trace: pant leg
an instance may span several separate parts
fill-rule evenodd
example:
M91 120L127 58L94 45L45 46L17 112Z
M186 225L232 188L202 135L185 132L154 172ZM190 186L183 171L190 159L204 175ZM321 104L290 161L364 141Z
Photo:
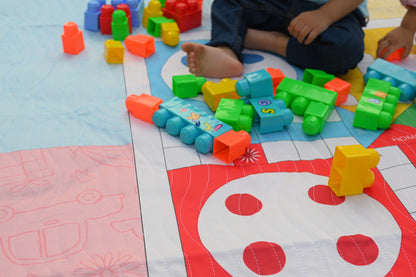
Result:
M207 45L215 46L224 45L229 46L237 56L240 61L242 61L242 53L245 38L248 28L253 28L263 30L276 30L287 31L287 26L290 18L295 12L294 4L297 0L243 0L214 0L211 9L211 22L212 26L211 33L211 39Z
M309 45L305 45L298 42L294 37L290 37L287 49L286 56L287 61L291 64L305 68L311 68L323 70L329 73L336 74L345 74L351 69L355 68L362 59L364 54L364 34L362 27L365 23L365 19L357 9L332 25L324 32L317 37L314 42ZM310 10L308 2L305 6L301 1L298 10L298 14L304 10Z

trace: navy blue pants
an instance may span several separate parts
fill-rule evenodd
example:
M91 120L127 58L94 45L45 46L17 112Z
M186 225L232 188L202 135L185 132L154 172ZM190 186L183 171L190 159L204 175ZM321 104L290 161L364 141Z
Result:
M236 54L241 62L243 58L242 52L245 38L248 28L269 31L276 31L286 33L290 37L286 53L286 58L289 63L304 68L320 69L333 74L343 74L356 67L363 57L364 49L364 34L362 27L366 25L365 19L358 9L349 14L332 25L322 33L309 45L302 44L289 34L287 29L292 19L302 12L320 8L317 4L302 0L214 0L211 12L212 27L211 34L211 39L208 45L215 46L225 45L230 47Z

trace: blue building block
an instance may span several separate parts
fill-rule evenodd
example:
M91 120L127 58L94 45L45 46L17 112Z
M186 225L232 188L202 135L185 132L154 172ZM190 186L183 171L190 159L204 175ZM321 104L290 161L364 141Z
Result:
M139 27L141 24L141 18L143 14L144 10L144 0L126 0L126 4L129 6L131 14L131 17L132 27Z
M88 2L87 9L84 14L84 28L91 31L99 31L100 29L100 23L99 25L100 20L99 20L101 12L101 7L100 2L96 1L97 0L93 0Z
M126 2L126 0L111 0L111 5L113 6L114 10L116 10L118 5L121 4L125 4Z
M100 7L102 7L105 3L106 5L106 0L98 0L99 4L100 2Z
M283 100L275 99L271 96L267 97L257 98L250 98L249 100L255 111L255 122L259 122L259 129L258 131L262 134L274 132L278 131L282 131L284 127L290 124L293 120L293 112L287 108Z
M237 81L235 86L237 94L241 96L241 97L256 98L268 97L274 95L273 86L273 80L271 75L264 69L245 74L243 79Z
M367 68L367 72L364 76L364 82L367 83L370 78L377 79L385 81L390 82L393 87L397 87L401 92L399 100L404 101L408 101L414 99L416 95L416 73L400 66L387 61L383 59L378 58Z
M155 125L159 127L165 127L167 131L170 135L177 136L179 135L182 141L186 144L194 144L197 151L204 154L212 151L215 138L233 129L232 127L217 119L213 116L201 110L185 101L177 97L173 97L160 105L160 109L154 113L152 119Z

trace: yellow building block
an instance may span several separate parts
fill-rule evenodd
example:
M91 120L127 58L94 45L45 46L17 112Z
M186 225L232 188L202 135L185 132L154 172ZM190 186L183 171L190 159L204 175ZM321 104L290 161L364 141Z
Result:
M143 26L147 29L148 23L149 18L154 17L162 17L163 15L162 6L160 1L156 0L151 0L148 4L148 6L144 9L142 22Z
M238 99L241 97L236 93L235 86L237 80L232 80L228 78L225 78L220 81L221 82L215 83L211 81L207 81L202 87L202 92L204 96L204 100L209 107L212 111L216 111L220 101L223 98Z
M338 197L359 194L363 192L364 188L370 187L373 183L375 179L374 173L369 169L376 168L380 158L378 152L373 149L366 149L361 145L348 145L346 146L336 146L329 177L328 185Z
M161 36L163 43L169 46L176 46L179 42L179 35L180 33L179 28L176 22L169 22L165 23L161 23Z
M124 48L123 44L119 41L113 40L111 39L104 42L104 56L108 64L109 63L123 63L124 59Z

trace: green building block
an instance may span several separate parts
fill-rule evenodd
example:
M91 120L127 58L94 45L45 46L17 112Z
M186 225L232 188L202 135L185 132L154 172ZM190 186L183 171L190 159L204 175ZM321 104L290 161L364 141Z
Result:
M275 99L280 99L284 101L287 107L291 109L293 113L300 116L304 116L304 121L302 127L305 133L309 135L314 135L322 131L327 119L331 114L335 106L337 95L335 91L328 90L322 87L301 81L285 77L277 87Z
M356 109L352 126L371 130L384 129L388 129L393 121L393 116L399 100L400 94L400 89L391 86L391 83L386 81L370 78L367 83Z
M312 84L317 86L324 87L325 84L335 78L335 76L331 74L329 74L321 70L311 69L305 69L302 81L308 83Z
M178 75L172 76L172 90L175 96L181 98L188 98L195 97L200 93L202 92L202 87L206 81L207 80L203 77L196 77L195 75L191 74L187 74L183 75Z
M307 108L304 114L304 119L302 124L302 128L305 133L309 135L314 135L320 133L325 125L334 108L334 105L327 105L322 103L316 102L311 102Z
M147 30L148 33L154 37L160 37L161 35L161 24L164 23L171 23L175 22L174 19L169 19L165 17L150 17L148 21Z
M125 12L122 10L117 10L113 12L112 17L112 21L111 25L113 37L114 40L119 41L124 41L125 39L129 34L129 30L128 19Z
M254 117L254 110L253 106L244 103L244 100L222 98L220 101L215 114L215 118L233 127L233 130L236 131L244 130L250 133Z

